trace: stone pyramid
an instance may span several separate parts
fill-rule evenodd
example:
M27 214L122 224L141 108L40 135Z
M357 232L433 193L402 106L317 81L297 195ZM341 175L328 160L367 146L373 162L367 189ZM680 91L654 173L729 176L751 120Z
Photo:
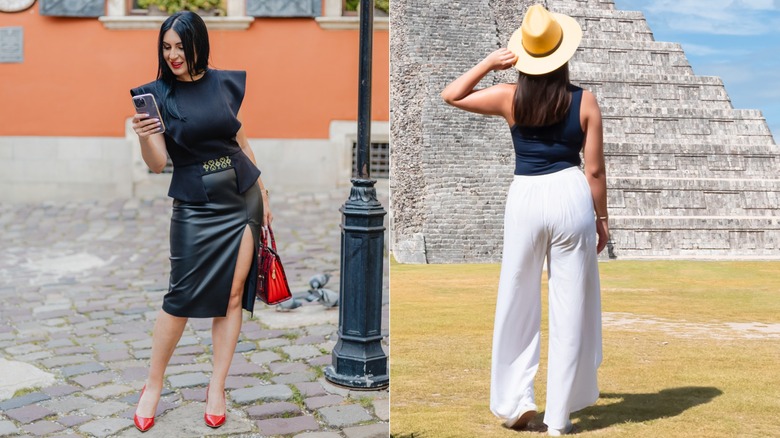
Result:
M775 174L780 167L780 153L760 111L733 109L720 78L695 76L679 44L656 42L642 13L615 10L613 1L552 1L551 9L574 16L585 28L582 48L571 62L572 80L593 91L599 98L605 120L605 151L608 168L609 205L615 254L630 257L680 257L775 258L780 256L780 225L777 214L780 204L780 181Z
M642 13L616 10L612 0L550 0L544 4L551 10L574 16L585 30L581 47L570 63L572 81L597 94L604 118L612 254L621 258L780 258L780 182L775 175L780 166L780 153L760 111L733 109L721 79L694 75L680 44L655 41ZM401 16L391 17L400 33L391 37L391 67L393 171L391 186L393 250L400 262L471 262L500 260L504 198L513 170L511 139L505 122L450 109L437 98L440 89L492 50L504 45L531 1L491 0L463 2L432 0L427 10L411 0L399 0ZM514 72L489 76L481 86L516 80ZM484 14L474 14L474 8L483 8Z

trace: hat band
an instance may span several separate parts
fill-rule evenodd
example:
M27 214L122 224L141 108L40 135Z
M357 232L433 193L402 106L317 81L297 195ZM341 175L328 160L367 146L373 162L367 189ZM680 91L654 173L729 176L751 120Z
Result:
M559 48L562 43L563 39L563 29L561 29L561 35L556 45L550 50L546 52L539 54L533 53L529 51L525 45L525 40L521 41L524 50L531 56L535 58L539 58L548 56L554 52Z

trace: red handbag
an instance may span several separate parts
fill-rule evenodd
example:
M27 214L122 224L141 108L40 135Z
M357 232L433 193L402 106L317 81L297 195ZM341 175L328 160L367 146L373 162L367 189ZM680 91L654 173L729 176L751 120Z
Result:
M267 229L264 227L261 232L261 236L257 262L258 272L258 279L256 289L256 297L266 304L271 305L278 304L291 298L291 293L283 267L278 255L275 240L270 224ZM270 235L271 247L268 246L268 235Z

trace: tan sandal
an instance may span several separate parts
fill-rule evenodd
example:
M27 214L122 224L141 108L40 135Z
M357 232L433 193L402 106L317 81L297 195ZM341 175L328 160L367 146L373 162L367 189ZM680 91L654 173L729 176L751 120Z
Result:
M519 416L515 418L506 421L503 424L504 427L514 430L524 430L537 414L537 411L532 408L525 411Z

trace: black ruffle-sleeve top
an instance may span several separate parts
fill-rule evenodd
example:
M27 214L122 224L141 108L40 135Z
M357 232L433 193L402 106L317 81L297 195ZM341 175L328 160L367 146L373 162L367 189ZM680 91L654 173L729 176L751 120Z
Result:
M257 182L260 171L243 152L235 137L242 123L236 118L245 94L246 72L208 69L200 79L191 82L175 81L172 92L181 119L163 115L166 129L164 135L167 151L174 167L168 195L173 198L190 202L208 202L208 196L201 180L203 174L231 167L235 169L240 194L244 192ZM153 94L159 107L163 106L162 91L158 80L129 90L133 96L146 93Z

